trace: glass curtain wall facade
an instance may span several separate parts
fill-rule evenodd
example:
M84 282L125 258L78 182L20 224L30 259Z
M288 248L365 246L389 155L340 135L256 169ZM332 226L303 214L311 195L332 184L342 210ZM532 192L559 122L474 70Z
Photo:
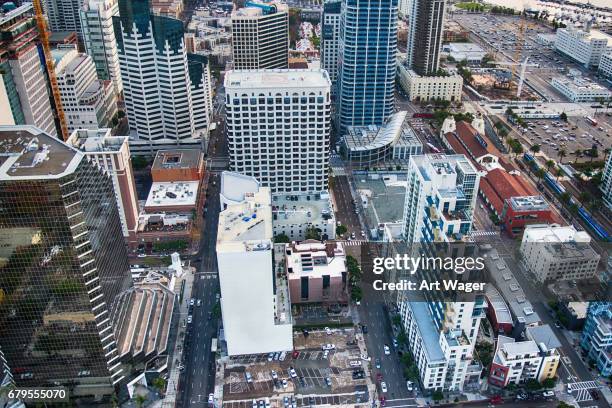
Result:
M398 0L343 0L341 8L339 61L338 74L338 98L337 121L340 133L345 134L347 126L380 125L393 113L396 68Z

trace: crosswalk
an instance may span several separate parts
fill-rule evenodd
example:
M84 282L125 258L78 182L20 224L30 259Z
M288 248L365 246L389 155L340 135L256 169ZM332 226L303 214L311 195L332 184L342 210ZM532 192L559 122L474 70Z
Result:
M347 175L345 168L340 166L332 166L331 168L334 176L343 176Z
M342 245L345 246L359 246L363 244L366 244L370 241L364 240L352 240L350 241L341 241Z
M583 381L585 382L572 383L568 384L568 392L573 394L577 403L593 400L590 390L599 388L598 382L592 381Z

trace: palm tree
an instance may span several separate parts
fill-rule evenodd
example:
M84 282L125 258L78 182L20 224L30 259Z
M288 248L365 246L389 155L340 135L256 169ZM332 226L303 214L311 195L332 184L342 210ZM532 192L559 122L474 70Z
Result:
M581 153L583 153L581 149L577 149L573 154L575 155L575 159L574 164L577 163L578 158L583 154Z
M550 169L555 166L555 162L554 161L549 159L545 163L545 165L548 171L552 170Z
M560 177L564 175L564 173L562 169L558 167L555 170L556 180L558 181Z
M137 407L141 408L144 404L146 402L147 398L145 395L137 394L135 398L135 402L137 406Z
M581 191L578 198L583 208L585 205L585 204L591 200L591 195L590 193L586 191Z
M567 152L566 149L560 149L558 154L560 159L560 164L563 164L563 158L567 156Z
M545 169L539 168L538 169L535 173L535 174L538 178L538 184L540 184L541 180L545 175L546 174L544 170Z
M530 147L530 151L534 153L534 154L538 153L541 149L540 145L539 144L535 144Z

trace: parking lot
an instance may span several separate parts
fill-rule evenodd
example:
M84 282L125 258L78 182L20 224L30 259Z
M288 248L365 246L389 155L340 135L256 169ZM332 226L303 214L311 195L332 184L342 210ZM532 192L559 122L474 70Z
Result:
M252 408L254 402L267 400L272 407L291 406L292 397L297 406L354 404L368 401L366 378L353 379L353 371L362 367L362 356L365 352L359 349L353 328L346 329L331 329L329 333L323 330L308 332L305 336L303 332L294 332L294 343L295 353L276 353L261 355L243 356L230 359L226 365L223 382L224 406L234 408ZM323 351L324 345L331 350Z
M604 150L612 145L612 117L600 114L597 118L598 125L594 126L583 117L569 117L567 123L560 120L536 119L526 121L528 127L522 134L524 138L534 144L540 145L541 151L552 160L560 161L559 152L565 150L566 155L563 159L563 163L585 162L596 160L603 160ZM597 146L598 157L591 158L586 152L594 146ZM576 152L582 152L577 157Z

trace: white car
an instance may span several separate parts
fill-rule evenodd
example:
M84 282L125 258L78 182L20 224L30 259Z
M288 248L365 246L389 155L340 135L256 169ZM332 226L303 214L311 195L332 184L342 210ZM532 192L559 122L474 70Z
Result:
M193 319L192 315L188 315L187 319L187 323L190 324L192 323Z
M325 327L325 329L324 329L327 335L331 335L332 333L331 329L329 327Z
M391 353L390 354L390 350L389 346L385 345L384 346L384 354L386 355L390 355Z
M290 377L292 378L296 378L297 376L297 374L294 368L292 367L290 367L289 372Z
M196 305L199 307L201 307L202 303L203 302L199 299L198 298Z
M325 350L323 353L323 359L327 359L329 355L329 350Z
M190 306L194 306L195 302L195 299L193 298L191 298L189 304Z
M326 344L322 345L322 351L329 350L335 350L335 345L333 344Z
M208 397L208 403L210 406L214 405L214 394L210 393Z
M371 359L372 358L364 354L362 356L361 354L361 359L365 361L370 361Z
M406 383L407 387L407 389L410 393L411 392L414 390L414 386L412 382L411 381L407 381Z
M287 388L288 386L287 380L285 379L283 379L282 382L282 386L283 388Z
M380 384L381 390L381 392L386 393L387 393L388 389L387 391L387 386L385 382L381 382Z
M272 370L271 373L271 377L273 380L277 380L278 379L278 375L277 375L276 371Z

